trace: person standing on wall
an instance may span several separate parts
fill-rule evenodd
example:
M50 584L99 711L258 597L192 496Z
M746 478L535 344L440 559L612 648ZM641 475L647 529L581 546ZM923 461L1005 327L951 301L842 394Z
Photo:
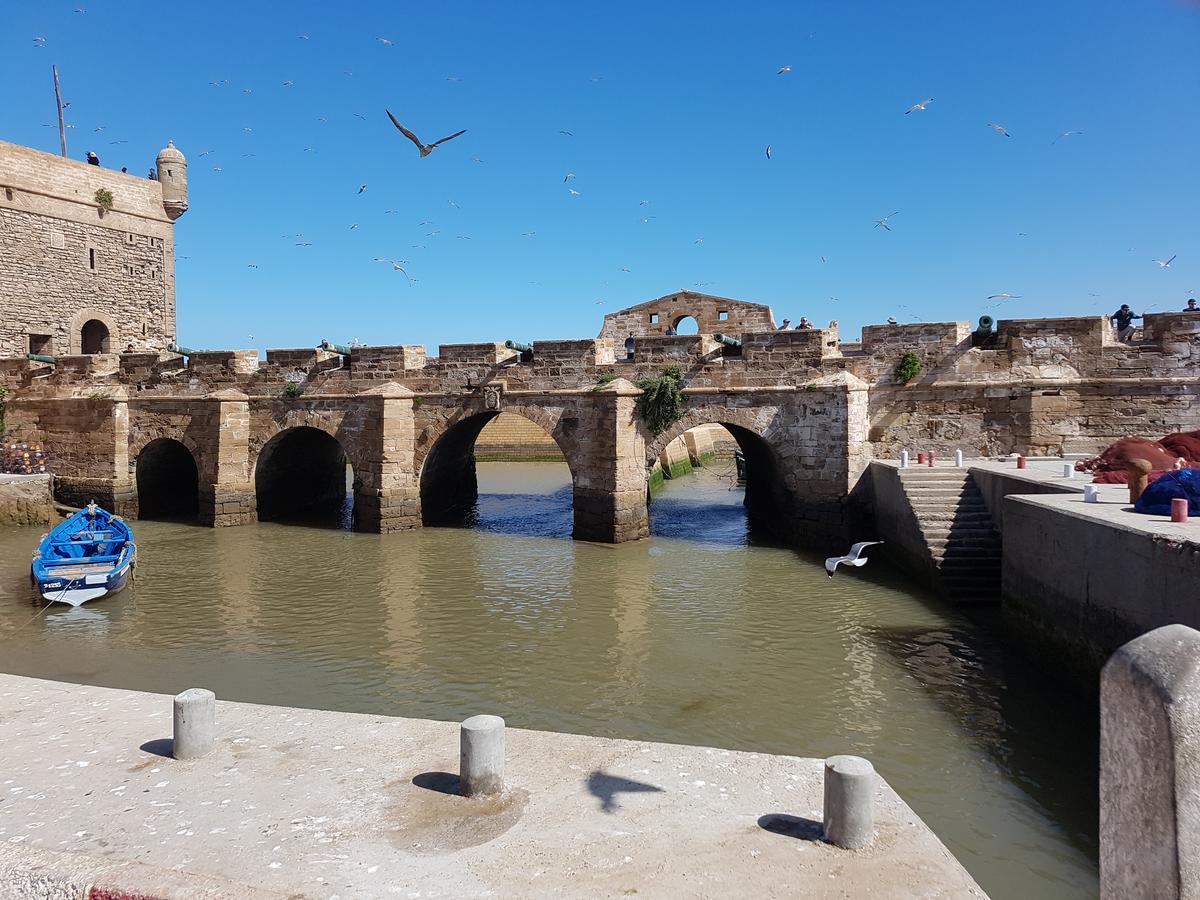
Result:
M91 165L98 166L101 164L97 155L94 151L88 151L86 157L86 162Z
M1197 300L1194 298L1190 298L1187 300L1187 304L1182 311L1195 311L1200 312L1200 306L1197 305Z
M796 330L809 330L813 328L812 323L808 320L806 316L802 316L799 323L796 327Z
M790 326L790 319L784 318L781 325L776 329L784 331L788 330Z
M1120 308L1110 316L1110 322L1116 327L1118 340L1124 343L1129 343L1132 339L1134 331L1133 320L1143 318L1142 314L1133 314L1128 304L1122 304Z

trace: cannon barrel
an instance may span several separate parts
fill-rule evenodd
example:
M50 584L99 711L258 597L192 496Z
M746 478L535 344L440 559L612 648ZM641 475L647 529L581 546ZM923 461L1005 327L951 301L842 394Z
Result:
M167 351L173 353L185 356L189 356L200 351L194 350L196 349L181 346L174 342L170 342L167 347Z
M733 348L742 348L742 341L738 339L722 333L715 333L713 336L714 340L723 345Z
M985 314L979 318L976 330L977 333L987 333L991 332L995 323L993 317Z
M56 357L48 355L40 354L28 353L24 355L28 360L45 363L54 364L56 363Z
M348 356L351 352L352 348L346 345L333 343L327 340L321 340L319 347L320 349Z
M508 349L516 350L521 353L532 353L534 348L532 343L523 342L511 340L506 340L504 346Z

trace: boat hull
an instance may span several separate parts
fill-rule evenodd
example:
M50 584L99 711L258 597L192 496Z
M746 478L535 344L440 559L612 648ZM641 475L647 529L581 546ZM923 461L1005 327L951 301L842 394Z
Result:
M75 579L61 578L54 578L39 583L39 590L44 600L61 603L75 607L117 592L124 588L127 584L132 563L126 563L121 569L108 575L86 575Z
M121 518L89 502L88 507L67 518L41 539L31 564L31 576L43 599L76 607L116 592L125 587L136 563L137 553L132 533Z

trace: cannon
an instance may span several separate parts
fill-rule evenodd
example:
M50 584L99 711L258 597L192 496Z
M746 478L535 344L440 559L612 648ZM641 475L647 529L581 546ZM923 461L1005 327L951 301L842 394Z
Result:
M972 346L977 347L987 342L993 337L994 333L993 329L995 322L993 317L985 314L980 317L976 328L972 334L971 339Z
M714 340L723 345L730 348L739 349L743 346L741 340L722 333L715 333L713 336Z
M319 349L344 355L348 355L352 352L352 348L347 345L333 343L327 340L322 340L319 345Z
M25 355L26 359L37 362L52 364L56 364L56 357L42 354L26 353Z
M508 349L515 350L523 354L532 354L534 347L532 343L523 342L511 340L506 340L503 345Z
M194 349L181 346L174 342L170 342L167 347L167 351L173 353L184 356L189 356L200 351Z

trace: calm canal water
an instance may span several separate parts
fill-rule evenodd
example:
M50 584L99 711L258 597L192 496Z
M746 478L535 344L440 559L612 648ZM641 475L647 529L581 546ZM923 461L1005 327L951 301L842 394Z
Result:
M925 596L880 563L827 579L818 558L750 542L740 492L730 486L727 471L705 471L669 483L652 503L652 540L614 548L570 541L571 494L562 464L481 464L477 527L376 536L266 523L221 530L158 522L136 523L141 558L135 584L122 593L76 610L56 606L40 614L26 572L39 529L0 530L0 668L10 673L169 693L204 684L228 699L452 720L483 711L503 714L513 726L812 756L849 752L867 756L995 899L1095 897L1097 713L1075 696L1055 690L997 638L998 621L961 613Z

